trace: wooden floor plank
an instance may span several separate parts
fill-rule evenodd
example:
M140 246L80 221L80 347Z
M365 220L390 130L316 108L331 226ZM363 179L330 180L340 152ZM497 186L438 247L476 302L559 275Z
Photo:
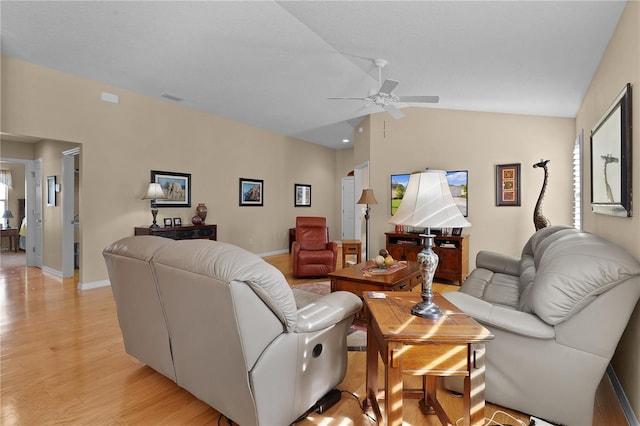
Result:
M78 291L74 280L61 280L37 269L24 267L24 253L17 254L2 252L0 259L0 422L3 426L22 425L38 426L55 424L80 425L216 425L220 417L219 413L168 379L125 353L110 287ZM340 402L322 415L314 413L298 425L373 425L360 408L365 389L365 352L350 352L347 374L339 389L355 394L357 399L344 392ZM626 425L624 418L606 376L598 392L594 425ZM435 417L421 415L417 400L407 400L404 407L406 425L440 425ZM290 254L270 256L266 260L282 271L290 284L325 281L327 278L299 279L292 276ZM458 419L462 412L462 400L444 392L442 396L443 404L452 419ZM486 414L490 415L497 410L507 411L528 424L528 416L489 404ZM516 424L512 419L497 416L496 421ZM440 291L448 286L436 283L433 290Z

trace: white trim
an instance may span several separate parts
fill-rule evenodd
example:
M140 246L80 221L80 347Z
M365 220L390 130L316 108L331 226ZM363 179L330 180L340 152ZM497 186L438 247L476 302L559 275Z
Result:
M56 270L47 266L43 265L41 268L43 272L56 276L58 278L62 278L62 272L58 270Z
M100 281L96 281L87 283L78 283L77 288L77 289L82 291L87 290L103 287L106 287L111 285L109 280L104 280Z
M287 249L281 249L283 250L279 250L257 254L260 257L267 257L269 256L287 253L290 251Z
M627 422L629 426L640 426L638 419L635 414L623 389L619 381L611 364L609 364L606 371L619 402L622 409L626 418Z

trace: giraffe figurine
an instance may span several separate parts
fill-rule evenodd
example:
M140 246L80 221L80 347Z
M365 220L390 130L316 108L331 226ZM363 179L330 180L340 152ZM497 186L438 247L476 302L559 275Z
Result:
M537 201L535 207L533 216L533 220L536 231L546 227L550 226L550 221L543 215L541 210L543 198L545 193L548 182L548 170L547 165L551 160L541 160L541 161L533 165L534 168L544 168L544 178L542 187Z

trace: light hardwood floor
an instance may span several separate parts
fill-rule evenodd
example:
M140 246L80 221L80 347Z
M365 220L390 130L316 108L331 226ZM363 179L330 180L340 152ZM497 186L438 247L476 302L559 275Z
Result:
M114 303L109 286L80 292L76 289L77 279L61 280L36 269L24 267L24 254L2 253L0 259L0 392L0 425L11 425L215 425L220 421L219 413L164 377L125 353L117 321ZM338 388L356 395L357 399L344 392L341 402L321 415L313 413L299 425L374 425L360 410L365 384L365 352L350 352L347 375ZM609 381L605 376L598 392L594 425L627 425L614 396ZM405 425L439 425L435 417L422 415L415 400L408 400L404 406ZM282 271L291 284L325 280L299 280L292 277L290 255L285 254L265 258ZM443 404L451 419L459 419L462 411L462 400L442 391ZM529 416L488 404L485 416L490 417L497 411L505 411L528 423ZM515 420L497 413L495 421L515 425ZM445 285L436 284L433 289L441 292Z

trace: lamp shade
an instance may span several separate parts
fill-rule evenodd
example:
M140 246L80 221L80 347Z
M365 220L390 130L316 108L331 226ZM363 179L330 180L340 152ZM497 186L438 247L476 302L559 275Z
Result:
M411 175L401 203L393 217L391 218L390 223L400 225L410 226L418 228L437 228L448 227L455 228L472 226L460 212L454 201L447 181L445 172L440 170L428 170L420 173L415 173Z
M372 189L363 189L360 199L358 200L356 204L377 204L377 200L376 200Z
M146 194L142 199L145 200L149 199L150 200L162 199L166 199L166 196L160 184L158 183L150 183Z
M13 216L11 211L7 209L3 213L2 218L12 218L15 216Z

